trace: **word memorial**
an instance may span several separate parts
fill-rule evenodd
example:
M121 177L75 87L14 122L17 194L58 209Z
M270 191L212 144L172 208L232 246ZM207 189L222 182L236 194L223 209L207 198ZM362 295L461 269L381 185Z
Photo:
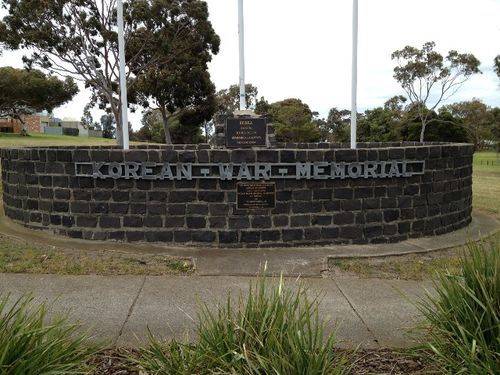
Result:
M157 180L184 180L201 179L240 180L262 180L285 179L310 179L319 180L323 179L396 178L402 178L425 174L425 161L404 161L394 160L392 161L338 162L256 163L166 163L140 162L91 162L75 163L75 175L81 177L92 177L96 179L134 179Z

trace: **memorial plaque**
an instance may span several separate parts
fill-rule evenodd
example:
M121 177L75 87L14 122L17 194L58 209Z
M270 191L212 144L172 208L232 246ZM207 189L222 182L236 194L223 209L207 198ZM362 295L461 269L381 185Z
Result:
M236 148L242 148L256 146L266 146L267 126L265 118L246 118L242 117L240 118L230 118L226 120L226 143L227 147Z
M276 195L276 188L275 183L246 182L237 184L237 209L267 209L275 207Z

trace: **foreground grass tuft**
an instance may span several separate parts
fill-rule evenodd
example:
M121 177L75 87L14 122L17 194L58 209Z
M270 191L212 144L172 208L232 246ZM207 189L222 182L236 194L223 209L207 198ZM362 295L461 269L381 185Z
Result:
M467 253L461 258L461 272L457 275L444 274L438 275L435 284L436 296L428 295L420 305L420 309L430 325L430 337L429 346L444 372L456 374L492 374L500 374L500 242L497 240L490 243L469 243Z
M308 298L307 291L300 287L295 290L287 288L282 280L273 284L262 276L250 290L247 298L234 301L229 297L224 305L219 307L214 313L206 304L200 313L197 334L197 343L190 345L175 341L168 343L162 342L151 336L150 346L142 350L138 364L146 373L159 374L271 374L344 374L344 366L342 356L334 354L334 337L325 335L325 323L318 318L318 300Z
M78 333L78 326L67 322L65 317L46 323L46 310L44 305L34 305L32 298L26 297L21 298L16 301L10 301L8 297L2 297L0 301L0 375L37 375L60 374L83 374L89 372L85 364L96 351L96 348L88 345L86 336Z

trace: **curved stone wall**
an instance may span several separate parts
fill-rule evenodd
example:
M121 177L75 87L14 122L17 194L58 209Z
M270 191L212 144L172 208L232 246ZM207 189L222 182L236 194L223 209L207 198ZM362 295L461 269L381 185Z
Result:
M126 151L111 147L14 148L1 150L4 210L8 217L31 228L44 229L75 238L103 240L164 242L178 244L228 247L239 246L281 246L350 243L373 243L394 242L416 237L441 234L466 226L471 220L472 174L472 146L461 144L422 144L416 143L360 144L358 150L339 148L338 144L281 144L275 149L211 149L208 145L164 147L147 146ZM275 185L275 208L237 209L237 181L198 177L212 173L207 169L187 172L171 170L160 178L153 168L161 168L162 163L171 165L215 168L219 165L246 165L272 169L272 181ZM284 174L283 165L293 166L300 163L309 169L296 178L279 178L279 173ZM400 168L423 162L421 173L407 173ZM370 175L368 168L379 168L381 161L388 165L386 172ZM330 171L335 165L345 168L345 176ZM390 173L390 165L398 165L398 172ZM243 173L243 180L255 178Z

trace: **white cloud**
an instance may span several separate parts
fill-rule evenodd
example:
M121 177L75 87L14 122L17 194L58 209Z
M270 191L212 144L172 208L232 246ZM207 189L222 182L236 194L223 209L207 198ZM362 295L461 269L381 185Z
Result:
M333 106L348 108L350 99L351 35L351 0L245 0L247 81L259 86L259 94L272 101L290 97L299 97L320 113L325 114ZM493 59L500 51L500 25L498 16L500 12L500 0L359 0L359 96L358 101L360 109L381 105L385 99L402 92L392 76L393 63L390 58L391 52L406 45L419 46L427 41L434 40L440 52L445 53L451 49L474 53L481 61L484 74L471 79L453 100L466 100L474 97L482 99L489 105L500 106L500 82L491 70ZM237 0L207 0L213 24L222 41L221 50L210 65L210 71L218 90L238 81ZM75 100L55 111L58 116L80 117L88 95L82 92ZM0 65L21 65L19 53L5 53L0 58ZM135 129L140 125L140 114L131 114Z

